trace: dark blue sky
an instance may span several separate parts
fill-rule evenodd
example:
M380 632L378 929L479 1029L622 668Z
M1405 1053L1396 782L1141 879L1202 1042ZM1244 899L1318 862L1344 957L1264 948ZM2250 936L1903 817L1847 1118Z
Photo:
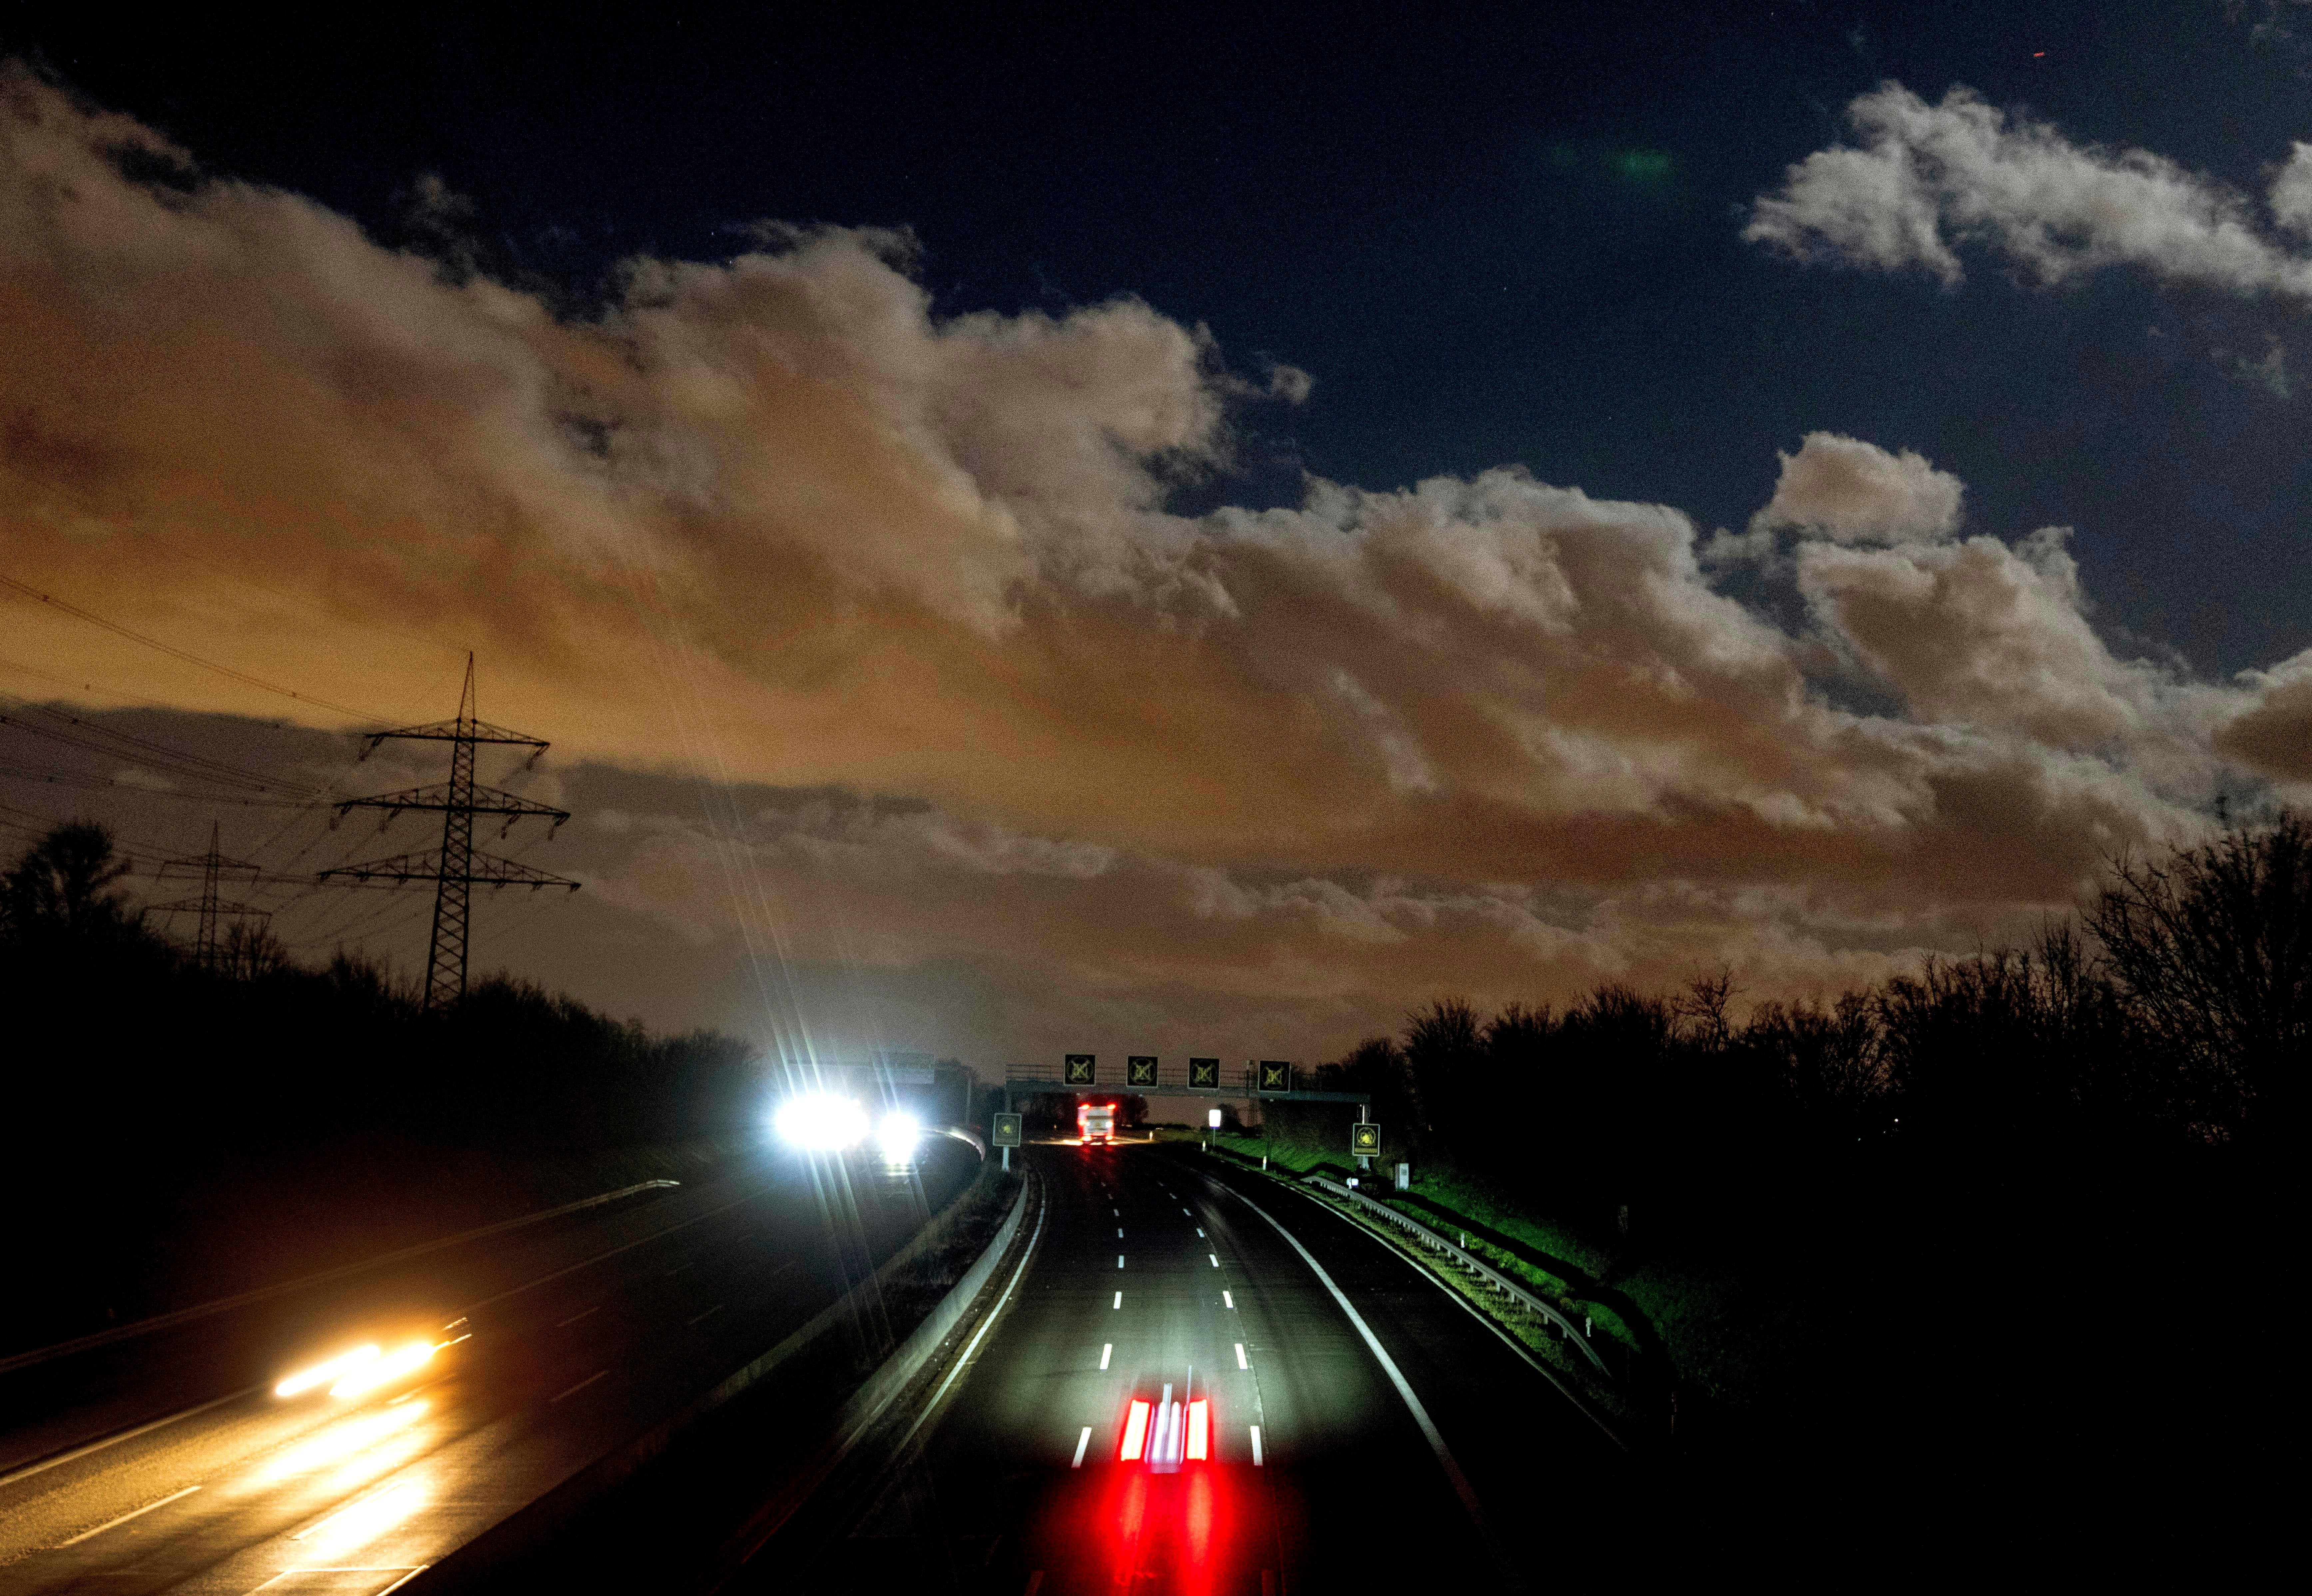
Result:
M177 138L208 169L300 190L403 242L418 173L469 197L493 268L550 278L582 299L623 255L728 256L755 219L910 226L941 311L1059 309L1127 293L1212 330L1238 370L1288 361L1318 380L1306 407L1255 410L1244 477L1200 492L1243 503L1294 497L1300 468L1375 487L1519 461L1546 480L1682 506L1708 526L1741 523L1772 490L1775 451L1821 427L1923 452L1969 484L1969 527L2006 536L2069 523L2098 621L2122 649L2176 650L2203 673L2270 663L2312 644L2312 569L2302 531L2312 487L2303 441L2312 370L2305 309L2106 273L2047 290L1975 261L1965 286L1800 267L1738 241L1738 209L1836 136L1844 104L1888 77L1932 100L1956 83L2057 123L2074 139L2155 151L2253 194L2312 123L2306 55L2255 26L2264 8L2170 4L1627 6L1194 12L915 16L854 7L652 11L407 8L331 28L193 17L127 30L116 14L13 4L0 13L0 45ZM2238 373L2277 342L2301 377L2288 399Z

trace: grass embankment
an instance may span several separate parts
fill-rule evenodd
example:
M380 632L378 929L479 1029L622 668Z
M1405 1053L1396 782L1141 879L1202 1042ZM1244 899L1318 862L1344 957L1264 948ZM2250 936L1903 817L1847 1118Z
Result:
M1651 1256L1622 1241L1605 1241L1541 1215L1503 1203L1483 1185L1434 1168L1416 1169L1410 1191L1399 1192L1377 1180L1359 1189L1465 1246L1466 1250L1570 1312L1589 1316L1598 1333L1623 1349L1607 1362L1633 1370L1630 1390L1613 1399L1642 1401L1674 1385L1738 1414L1768 1401L1789 1377L1794 1347L1805 1338L1800 1317L1787 1304L1767 1302L1731 1272L1672 1257ZM1357 1172L1343 1155L1255 1136L1221 1136L1216 1142L1230 1153L1289 1175L1320 1174L1339 1181ZM1520 1316L1500 1316L1498 1301L1452 1269L1438 1272L1558 1367L1590 1382L1595 1375L1586 1359L1558 1343L1546 1327ZM1406 1241L1411 1257L1427 1258Z

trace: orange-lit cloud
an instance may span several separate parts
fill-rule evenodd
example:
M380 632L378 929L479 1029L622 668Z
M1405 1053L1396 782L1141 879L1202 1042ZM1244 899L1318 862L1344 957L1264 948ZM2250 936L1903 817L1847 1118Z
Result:
M1296 507L1175 514L1174 488L1226 468L1239 407L1306 396L1300 373L1248 384L1204 335L1130 299L1051 316L936 315L897 234L764 229L759 250L720 264L638 259L593 316L558 316L533 294L376 245L349 221L293 194L192 175L189 156L13 71L0 88L0 555L10 575L131 627L390 721L438 717L467 646L483 658L486 716L550 734L595 801L569 834L600 901L708 936L739 925L810 958L874 970L893 1005L926 1007L927 970L964 970L984 1042L1193 1013L1320 1051L1443 987L1548 997L1606 977L1661 982L1722 959L1756 992L1843 986L1922 945L1966 945L2070 901L2112 850L2191 834L2228 761L2286 779L2290 679L2223 688L2113 654L2091 627L2060 533L1960 538L1961 485L1922 458L1826 434L1807 438L1749 532L1709 545L1673 507L1599 500L1509 469L1381 492L1315 478ZM8 657L189 710L343 723L4 596ZM1793 632L1727 594L1714 561L1748 557L1795 578L1808 621Z

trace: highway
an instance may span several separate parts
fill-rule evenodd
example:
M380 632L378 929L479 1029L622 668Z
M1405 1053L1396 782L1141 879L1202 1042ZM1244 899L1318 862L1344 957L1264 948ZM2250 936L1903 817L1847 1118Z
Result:
M953 1142L931 1142L920 1178L857 1175L829 1194L793 1166L753 1162L678 1192L638 1198L434 1254L324 1293L286 1299L0 1375L0 1594L68 1591L213 1592L318 1592L368 1596L395 1588L694 1398L836 1298L902 1239L978 1168L976 1157ZM334 1397L323 1387L285 1400L271 1388L296 1363L416 1327L447 1343L420 1369L369 1394Z
M1295 1190L1181 1146L1028 1148L1046 1200L1033 1251L965 1366L893 1458L826 1495L759 1549L727 1588L745 1592L962 1591L1020 1593L1156 1592L1274 1596L1399 1575L1414 1589L1540 1589L1624 1547L1638 1478L1621 1445L1493 1329L1394 1251ZM1207 1458L1152 1468L1166 1399L1205 1405ZM1147 1402L1151 1432L1135 1436L1134 1402Z

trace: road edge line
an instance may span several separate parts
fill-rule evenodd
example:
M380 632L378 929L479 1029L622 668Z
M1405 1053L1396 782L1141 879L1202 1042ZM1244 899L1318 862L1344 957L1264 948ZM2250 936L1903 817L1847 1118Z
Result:
M1311 1197L1314 1206L1338 1219L1405 1263L1475 1319L1546 1379L1626 1455L1636 1455L1633 1448L1563 1377L1534 1356L1531 1351L1441 1275L1396 1244L1388 1233L1363 1222L1359 1215Z
M1512 1589L1525 1590L1525 1583L1509 1562L1490 1520L1430 1415L1378 1337L1339 1286L1299 1239L1269 1213L1246 1195L1230 1188L1235 1197L1270 1224L1287 1241L1335 1300L1403 1399L1476 1528L1502 1574Z

